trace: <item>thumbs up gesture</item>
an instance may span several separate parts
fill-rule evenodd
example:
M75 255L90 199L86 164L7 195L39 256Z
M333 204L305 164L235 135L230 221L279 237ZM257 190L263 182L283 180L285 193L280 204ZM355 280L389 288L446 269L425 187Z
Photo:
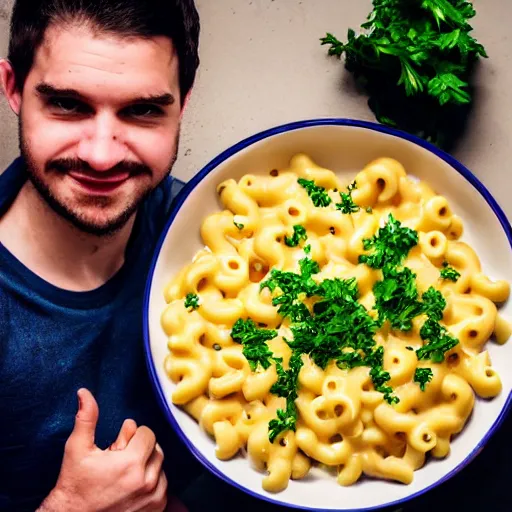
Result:
M92 394L87 389L80 389L78 393L79 407L75 420L74 428L66 443L60 474L55 488L42 505L39 511L94 512L117 512L162 511L166 509L167 501L167 480L162 468L164 455L151 430L144 426L137 427L133 420L126 420L123 425L116 440L108 450L102 450L95 445L95 431L99 413L98 406Z

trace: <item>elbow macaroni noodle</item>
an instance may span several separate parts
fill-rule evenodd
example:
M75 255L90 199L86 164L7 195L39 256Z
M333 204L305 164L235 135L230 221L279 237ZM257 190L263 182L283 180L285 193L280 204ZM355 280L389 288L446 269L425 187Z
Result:
M185 409L215 441L217 458L230 459L243 449L256 468L265 472L263 488L273 493L286 489L290 478L303 479L314 463L335 468L339 485L349 486L365 475L411 484L414 471L423 466L428 451L437 459L449 455L451 436L461 432L473 408L476 394L487 399L501 393L501 379L491 365L485 345L492 335L503 344L511 334L510 324L498 314L496 304L507 300L511 289L506 281L491 281L482 271L480 261L472 248L460 240L464 225L443 196L436 194L427 184L410 179L399 162L383 157L368 164L357 176L352 199L362 209L347 216L334 208L336 192L347 186L335 174L314 164L306 155L295 155L286 169L271 171L269 176L244 175L238 182L229 179L217 186L224 211L206 217L200 231L206 245L164 290L167 307L162 316L162 326L168 336L169 353L165 362L165 371L176 386L171 400ZM258 288L271 269L296 271L298 260L304 256L303 248L284 245L284 237L293 234L293 225L302 225L306 230L313 260L320 264L319 278L356 278L362 303L369 311L374 303L372 288L378 277L377 271L357 262L363 251L362 239L371 238L390 213L404 225L419 232L419 241L403 263L415 273L420 294L432 285L443 293L447 303L442 322L450 334L460 340L441 364L418 360L414 351L423 345L415 318L412 331L407 333L382 328L375 338L385 347L384 368L390 375L389 384L401 401L391 406L373 387L367 366L342 371L334 363L322 370L305 354L298 379L297 431L283 431L272 444L269 440L268 423L286 403L269 391L278 378L274 365L252 371L242 352L242 346L233 341L229 332L238 318L249 318L279 332L277 337L267 342L272 352L287 364L291 351L284 339L289 333L272 302L270 290ZM333 201L328 207L316 208L304 188L297 183L298 178L308 179L325 188ZM432 367L433 376L423 392L413 378L416 367ZM439 279L443 261L461 273L456 282ZM186 308L183 300L190 293L199 295L200 307L194 310Z

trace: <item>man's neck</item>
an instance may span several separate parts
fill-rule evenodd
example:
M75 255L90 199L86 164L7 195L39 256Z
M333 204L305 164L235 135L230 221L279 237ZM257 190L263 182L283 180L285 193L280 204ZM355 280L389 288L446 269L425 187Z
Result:
M0 218L0 242L19 260L34 273L53 285L63 289L74 291L89 291L97 288L110 279L123 265L125 251L133 226L135 216L118 232L108 237L98 237L82 233L51 209L35 189L29 180L27 181L6 214Z

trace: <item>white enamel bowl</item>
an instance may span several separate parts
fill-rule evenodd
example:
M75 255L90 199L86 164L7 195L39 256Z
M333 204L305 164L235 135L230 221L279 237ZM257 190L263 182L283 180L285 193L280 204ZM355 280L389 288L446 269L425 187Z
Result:
M406 134L371 123L340 119L321 119L294 123L274 128L250 137L222 153L197 174L184 189L160 239L149 275L144 308L144 330L147 361L157 395L171 425L201 463L220 478L246 492L264 500L304 510L368 510L402 503L425 492L449 478L469 464L500 425L512 402L512 342L500 347L490 341L488 345L493 365L500 374L503 384L502 394L490 401L477 400L472 416L462 433L453 440L450 455L444 460L431 460L415 474L413 484L405 485L370 479L366 479L348 488L340 487L334 478L315 468L306 480L291 481L286 490L278 494L267 493L261 488L262 476L241 455L229 462L216 459L214 443L188 415L172 404L170 397L175 386L166 376L162 365L167 352L167 338L161 327L160 318L165 306L163 291L165 285L192 257L202 246L199 231L202 219L220 209L216 188L217 184L229 178L239 179L243 174L268 174L271 169L286 166L293 155L301 151L311 156L316 163L343 176L352 177L366 164L377 157L387 156L400 160L408 173L428 182L437 191L447 197L453 210L464 220L464 239L473 246L481 259L484 271L493 278L512 280L512 232L510 223L491 195L471 172L451 157L425 142ZM501 310L512 319L512 301Z

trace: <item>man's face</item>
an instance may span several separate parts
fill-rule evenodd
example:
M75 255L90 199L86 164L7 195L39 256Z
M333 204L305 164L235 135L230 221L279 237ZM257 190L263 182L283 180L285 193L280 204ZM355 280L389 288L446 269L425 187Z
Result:
M20 117L20 145L22 154L26 159L31 180L39 192L52 208L84 232L100 235L113 233L124 225L147 194L165 178L176 159L181 111L177 57L170 40L164 37L127 39L94 31L87 27L70 25L62 28L50 26L46 32L44 42L35 54L34 63L23 89Z

